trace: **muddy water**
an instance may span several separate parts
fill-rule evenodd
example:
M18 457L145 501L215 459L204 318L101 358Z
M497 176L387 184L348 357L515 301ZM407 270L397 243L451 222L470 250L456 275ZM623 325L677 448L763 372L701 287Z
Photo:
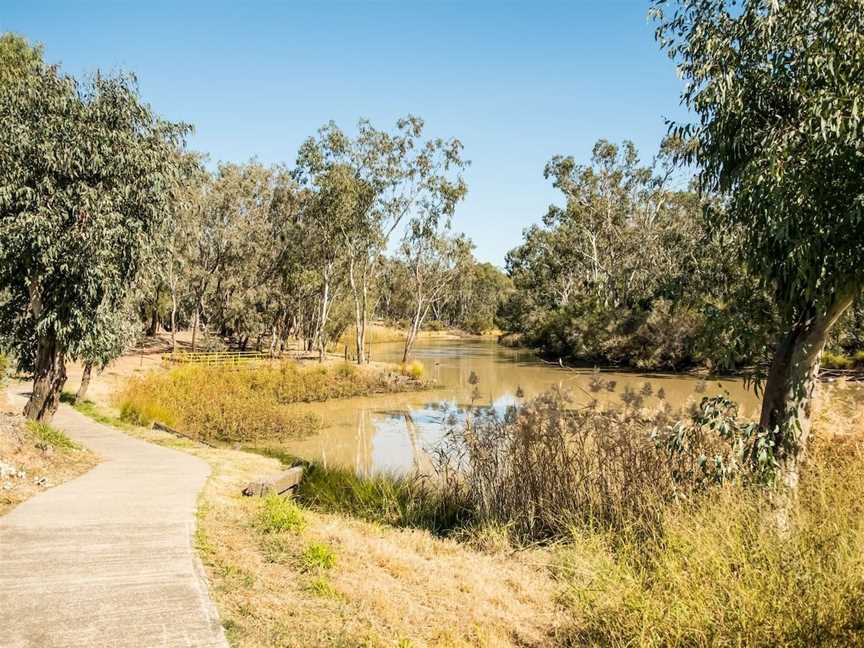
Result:
M617 402L626 388L651 395L643 396L645 406L659 405L658 393L676 409L698 401L704 396L727 391L742 407L742 414L755 415L757 401L740 380L705 381L689 376L630 373L602 372L598 375L608 384L614 381L614 391L603 389L592 391L591 382L596 379L595 371L566 369L540 361L532 353L505 348L492 341L468 340L431 340L418 343L413 356L424 364L427 376L437 378L440 388L422 392L388 395L296 405L297 410L314 413L323 419L324 427L317 435L284 443L284 450L305 458L350 467L364 474L379 470L404 471L424 463L424 453L442 438L448 413L470 404L475 387L468 381L473 371L477 377L475 404L503 409L521 398L530 398L559 384L571 391L576 401L588 402L595 398L602 402ZM373 349L373 360L398 362L401 358L401 344L380 344Z

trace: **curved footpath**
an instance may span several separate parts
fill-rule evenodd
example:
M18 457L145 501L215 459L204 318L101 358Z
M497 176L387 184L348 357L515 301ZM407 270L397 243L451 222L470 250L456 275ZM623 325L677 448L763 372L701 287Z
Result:
M0 647L115 647L227 647L215 607L209 597L203 570L193 548L197 496L209 473L209 465L196 457L129 437L118 430L97 423L63 404L51 424L100 456L102 462L85 475L36 495L0 518ZM23 407L24 397L20 388L7 394L10 402Z

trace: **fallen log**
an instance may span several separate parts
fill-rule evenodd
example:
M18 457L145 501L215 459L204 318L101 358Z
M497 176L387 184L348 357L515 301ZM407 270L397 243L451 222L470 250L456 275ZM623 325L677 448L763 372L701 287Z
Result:
M250 482L242 491L243 496L264 496L268 494L273 493L281 495L294 490L299 486L304 470L302 466L294 466L286 471L258 481Z

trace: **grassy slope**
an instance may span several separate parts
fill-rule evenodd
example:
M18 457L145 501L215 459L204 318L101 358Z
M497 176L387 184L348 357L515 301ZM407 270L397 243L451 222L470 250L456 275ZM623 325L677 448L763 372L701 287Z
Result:
M180 449L207 460L214 470L200 497L197 543L208 574L212 593L233 646L245 647L284 646L507 646L544 645L557 622L555 586L546 567L550 559L549 551L483 552L451 540L443 540L426 531L397 528L300 507L295 511L267 511L267 499L241 497L240 490L250 481L283 469L277 460L241 451L209 448L153 430L125 425L124 430L148 441ZM90 404L83 409L105 422L121 422ZM301 524L285 523L296 515L302 519Z

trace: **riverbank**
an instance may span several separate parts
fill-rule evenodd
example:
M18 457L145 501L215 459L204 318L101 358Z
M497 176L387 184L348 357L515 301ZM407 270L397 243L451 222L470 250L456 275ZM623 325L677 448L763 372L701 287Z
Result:
M229 448L211 448L155 430L125 425L128 434L198 456L209 463L213 471L200 498L196 544L207 570L211 592L232 645L245 647L285 646L505 646L626 645L653 646L805 644L854 645L862 608L853 594L864 586L859 565L864 556L864 528L859 491L864 470L864 415L839 391L819 403L813 459L802 477L802 489L791 535L779 534L765 523L764 501L758 491L734 484L664 509L651 538L619 530L574 526L552 543L513 545L505 527L457 525L443 532L426 529L428 518L387 511L388 502L423 509L422 490L405 491L405 482L352 478L349 484L332 475L311 476L296 500L242 497L241 490L249 482L285 469L276 459Z
M146 425L157 422L179 430L192 438L208 442L239 443L275 441L311 435L324 424L317 416L296 412L291 404L428 389L433 384L422 379L423 365L418 363L402 367L383 365L358 367L344 362L302 366L290 360L280 362L241 367L223 366L183 365L159 372L130 377L114 398L123 419L136 424Z
M453 540L442 539L423 529L400 529L340 514L328 513L285 501L242 497L241 490L248 482L282 470L278 460L228 448L210 448L157 430L125 425L125 432L147 441L188 452L208 462L213 470L199 500L196 546L206 567L210 589L231 644L242 648L282 646L440 646L456 648L475 646L545 646L558 621L554 581L548 568L553 555L546 549L483 551ZM111 416L110 410L99 409L103 420Z

